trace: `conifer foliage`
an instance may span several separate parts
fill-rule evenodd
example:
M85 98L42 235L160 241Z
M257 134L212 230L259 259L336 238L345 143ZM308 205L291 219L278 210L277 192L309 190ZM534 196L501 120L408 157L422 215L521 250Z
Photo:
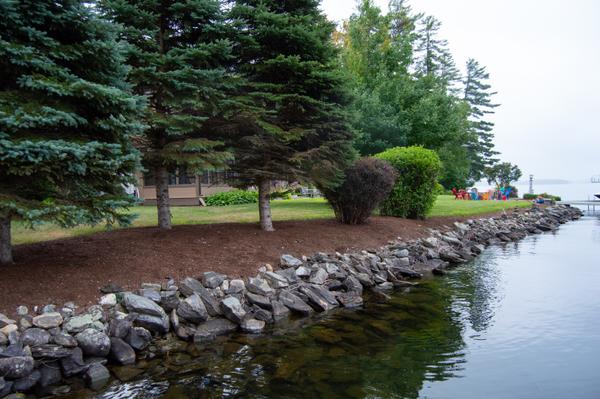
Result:
M239 0L232 3L231 13L237 44L235 68L246 81L240 97L244 105L238 120L238 130L234 139L235 151L235 169L243 186L253 185L259 187L259 204L261 227L268 231L273 230L268 196L272 180L310 180L318 186L337 184L342 170L353 161L352 137L343 108L347 101L341 72L337 64L337 53L332 41L333 26L319 10L319 0L280 1L276 0Z
M100 222L127 222L128 218L120 212L134 201L125 195L123 185L130 181L138 161L137 153L130 143L129 134L140 131L140 125L134 119L142 108L142 102L128 93L124 80L126 72L116 39L116 31L112 25L96 17L81 0L0 0L0 138L0 264L12 262L10 235L11 220L21 220L31 224L45 220L53 221L63 226L71 226L82 223L93 224Z
M143 152L143 164L155 179L159 227L166 229L171 229L169 195L169 175L177 171L181 175L223 166L230 157L220 140L205 127L209 121L227 118L227 113L233 109L229 95L236 82L229 76L224 66L231 55L231 43L225 39L226 31L220 2L216 0L103 0L101 5L107 17L123 26L122 38L128 43L127 60L132 69L129 78L133 85L135 92L148 98L149 106L146 113L140 116L147 127L143 136L137 137L137 144Z

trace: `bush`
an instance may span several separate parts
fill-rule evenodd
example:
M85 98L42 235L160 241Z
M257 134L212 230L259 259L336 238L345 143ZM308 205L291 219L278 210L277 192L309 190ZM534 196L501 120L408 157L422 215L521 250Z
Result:
M528 200L534 200L538 198L540 196L543 198L552 200L557 201L561 201L561 197L545 193L541 193L543 194L525 194L523 195L523 199Z
M322 189L323 193L335 212L336 217L341 223L350 224L363 224L378 206L389 194L394 184L397 175L393 167L385 161L373 158L362 158L357 161L345 171L345 178L341 185L332 189Z
M258 203L258 191L234 190L235 191L220 192L205 198L205 202L207 206L221 206L238 205L245 204Z
M439 157L434 151L418 147L396 147L376 155L377 158L388 161L396 170L398 174L395 185L389 196L383 203L381 209L382 215L418 219L425 218L432 208L436 199L437 179L441 169L441 162Z

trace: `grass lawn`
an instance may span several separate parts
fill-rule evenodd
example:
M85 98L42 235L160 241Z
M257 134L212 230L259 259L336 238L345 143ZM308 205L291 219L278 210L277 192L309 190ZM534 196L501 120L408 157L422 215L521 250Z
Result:
M173 224L202 224L239 222L246 223L258 221L258 211L256 203L243 205L220 207L172 207ZM511 201L507 202L493 201L456 201L453 196L439 196L430 216L467 216L499 211L517 206L522 207L529 207L530 203L526 201ZM302 220L332 218L334 213L323 199L298 199L294 200L278 200L272 202L272 213L274 221L291 220ZM62 229L52 224L45 224L37 227L33 230L25 228L22 223L13 223L12 232L13 244L20 244L37 242L92 233L106 230L104 226L83 226L71 229ZM156 226L156 208L152 206L139 206L131 209L131 212L139 215L133 223L133 227Z

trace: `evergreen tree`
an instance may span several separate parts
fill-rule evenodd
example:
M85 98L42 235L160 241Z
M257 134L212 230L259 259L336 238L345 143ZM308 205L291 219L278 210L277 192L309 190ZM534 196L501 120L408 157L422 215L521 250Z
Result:
M231 15L237 37L237 62L234 67L247 79L241 98L245 110L238 115L238 128L232 143L235 148L234 170L238 173L240 186L258 186L261 229L269 231L273 230L270 208L269 194L273 180L294 181L311 181L321 187L338 183L340 172L353 160L352 137L343 108L348 100L337 61L337 52L332 42L333 24L328 21L319 9L319 0L280 1L276 0L239 0L232 3Z
M12 262L10 227L12 220L20 220L30 225L46 220L68 227L79 224L127 222L129 218L122 213L123 208L134 202L125 195L123 185L129 182L138 163L137 153L130 143L129 134L141 131L134 118L143 108L143 103L130 95L124 82L126 71L116 38L114 26L97 18L80 0L0 0L0 135L0 264Z
M480 180L483 176L485 169L495 164L499 160L495 158L499 153L494 150L494 144L493 123L485 120L486 116L494 113L494 109L500 105L492 102L492 97L497 93L491 91L491 85L486 82L489 80L489 72L474 59L469 59L467 63L467 72L464 82L464 101L470 105L469 129L472 138L468 145L468 150L472 165L470 178L474 181Z
M140 115L148 127L137 140L143 153L143 164L154 176L156 189L159 226L164 229L171 229L169 197L169 174L178 168L180 172L192 173L211 168L223 166L230 157L219 138L205 126L207 121L227 119L233 108L228 95L235 88L236 80L230 76L225 67L231 56L232 44L225 39L227 32L219 0L104 0L100 3L107 16L123 26L122 38L130 44L127 54L132 70L129 77L136 93L147 96L150 106L145 114Z

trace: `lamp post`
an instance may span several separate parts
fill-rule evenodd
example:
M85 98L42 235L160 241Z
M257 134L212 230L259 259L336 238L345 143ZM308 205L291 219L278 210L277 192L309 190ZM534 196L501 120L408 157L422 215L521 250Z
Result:
M535 175L531 174L529 176L529 194L533 195L534 193L533 186L533 182L534 176Z

